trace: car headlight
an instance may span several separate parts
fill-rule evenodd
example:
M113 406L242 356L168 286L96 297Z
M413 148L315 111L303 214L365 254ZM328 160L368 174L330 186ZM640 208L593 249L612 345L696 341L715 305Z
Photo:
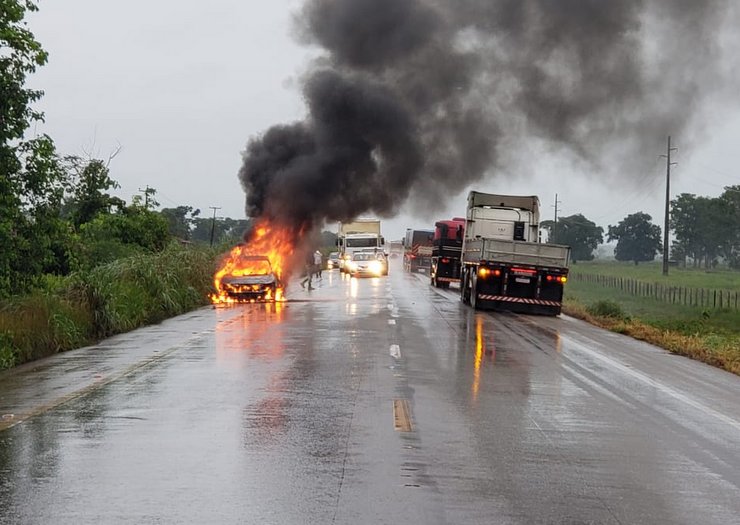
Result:
M351 271L355 271L357 267L356 263L355 263L351 261L347 261L345 264L346 268Z
M376 260L369 262L368 268L370 272L377 275L381 274L383 270L383 266L381 262Z

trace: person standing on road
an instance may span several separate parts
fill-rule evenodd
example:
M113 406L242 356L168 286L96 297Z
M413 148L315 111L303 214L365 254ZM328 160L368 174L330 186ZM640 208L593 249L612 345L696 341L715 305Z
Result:
M316 274L318 279L322 279L322 268L323 258L321 252L318 250L316 250L313 255L314 259L313 261Z
M309 291L313 289L312 284L312 277L314 270L314 259L313 254L309 252L305 260L305 277L300 283L303 288L306 288L306 284L308 284L308 289Z

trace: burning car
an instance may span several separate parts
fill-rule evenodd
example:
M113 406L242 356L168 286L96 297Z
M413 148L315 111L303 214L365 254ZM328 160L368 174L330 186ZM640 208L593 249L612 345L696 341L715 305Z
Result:
M239 268L223 276L220 281L220 295L225 296L238 302L259 301L272 301L280 299L278 291L282 289L282 285L274 272L269 258L265 256L253 255L244 255L240 258L242 263Z

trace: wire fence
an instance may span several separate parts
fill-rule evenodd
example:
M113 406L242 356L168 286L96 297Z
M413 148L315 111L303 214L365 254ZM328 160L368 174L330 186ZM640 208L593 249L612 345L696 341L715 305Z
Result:
M714 309L740 309L740 292L731 290L713 289L664 285L659 283L647 282L629 278L592 274L571 273L569 277L575 281L596 284L609 288L615 289L634 296L650 298L667 303Z

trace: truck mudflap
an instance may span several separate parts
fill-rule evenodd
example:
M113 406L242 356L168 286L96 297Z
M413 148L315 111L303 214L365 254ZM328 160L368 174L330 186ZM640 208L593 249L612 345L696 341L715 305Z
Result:
M562 302L547 300L516 297L497 295L479 294L477 299L487 301L499 301L516 303L525 304L538 305L560 307L562 306Z

